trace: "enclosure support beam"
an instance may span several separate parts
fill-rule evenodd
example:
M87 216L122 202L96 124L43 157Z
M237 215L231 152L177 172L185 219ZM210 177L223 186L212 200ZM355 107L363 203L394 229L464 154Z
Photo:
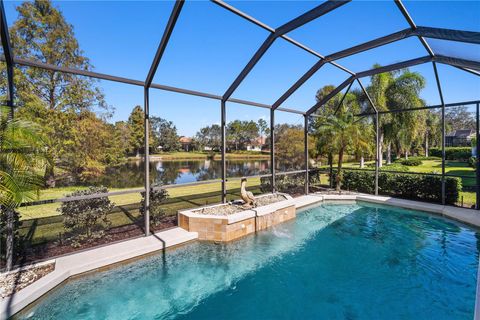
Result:
M184 4L184 0L176 0L175 4L168 21L163 34L160 43L158 47L152 64L149 70L145 83L145 87L150 87L161 59L169 41L171 35L174 29L177 20L180 14L182 8Z
M380 156L380 138L379 140L380 132L379 127L380 116L377 110L376 114L376 118L375 122L376 128L376 149L375 170L375 174L374 191L376 196L378 195L378 191L379 187L378 184L379 180L379 176Z
M273 31L265 40L260 47L255 53L247 64L225 92L223 96L223 100L229 99L234 92L254 67L275 41L278 38L298 28L311 21L316 19L341 6L342 6L351 1L352 0L339 0L337 1L327 1L317 6L309 11L286 23ZM214 1L218 3L219 1Z
M375 167L374 190L375 195L378 195L378 184L379 178L378 180L379 175L380 159L381 154L380 153L380 124L379 126L380 116L378 110L375 105L364 86L360 79L357 79L357 81L368 100L375 112L375 124L376 128L375 129L376 133L375 134L376 140L375 147L376 145Z
M144 143L144 156L145 178L145 188L144 209L145 229L144 231L146 236L150 235L150 216L149 212L150 206L150 175L149 152L149 88L145 86L144 91Z
M417 30L417 27L407 10L403 4L401 0L395 0L395 2L402 14L409 24L412 30ZM426 41L421 35L417 35L418 38L430 56L433 58L434 54L432 50Z
M285 101L301 86L317 72L326 62L325 60L320 60L312 66L309 70L290 87L282 96L273 103L272 108L276 109Z
M13 115L14 99L14 69L13 54L10 41L8 28L3 1L0 1L0 36L2 44L4 54L5 58L7 75L7 104L10 109L12 115Z
M444 56L440 55L436 55L434 59L434 61L444 64L447 64L452 66L457 67L468 69L479 72L480 70L480 62L458 58ZM466 71L470 73L472 72L470 71Z
M244 19L269 32L274 34L275 29L261 22L245 13L223 1L219 0L210 0L213 2L223 8ZM297 47L312 55L323 60L325 57L317 52L295 40L289 37L285 34L278 36L283 39ZM328 63L341 70L350 74L350 75L354 75L354 73L346 68L333 61L329 61Z
M226 167L226 105L225 101L221 101L221 163L222 163L221 167L222 173L221 172L222 180L222 202L225 203L227 198L226 195L226 184L227 180Z
M333 90L326 96L320 101L318 102L305 113L309 115L316 111L318 108L325 104L331 99L336 96L339 92L353 81L355 80L355 76L351 76Z
M476 184L475 182L476 197L475 208L480 211L480 155L480 103L477 102L476 105L476 167L475 171L476 175Z
M430 105L432 106L419 107L402 109L398 109L383 111L379 111L379 114L402 113L403 112L413 111L424 110L440 108L443 106L441 105ZM445 103L445 107L454 107L459 106L472 105L480 102L480 100L473 100L471 101L466 101L454 103L446 104ZM375 112L371 112L369 113L364 113L356 114L355 116L359 117L375 115Z
M439 77L436 64L435 62L432 62L436 81L440 99L442 107L441 112L442 140L441 138L442 154L442 175L441 179L442 183L441 190L441 196L442 204L445 205L445 149L445 105Z
M308 126L309 124L307 115L304 115L304 149L305 169L305 194L309 194L309 163L308 144Z
M31 67L77 75L85 76L97 79L105 80L139 86L145 86L145 82L138 80L114 76L106 74L83 70L72 68L58 66L30 60L18 58L14 58L12 63L19 65ZM218 95L199 91L152 83L149 88L172 92L222 101L222 97ZM266 104L252 101L234 98L231 98L226 101L234 103L269 109L272 107ZM305 114L304 112L297 110L285 108L278 108L278 110L291 113L300 114ZM0 56L0 61L5 61L4 57Z
M340 109L341 105L342 107L343 102L350 90L353 84L353 81L352 81L347 88L347 89L341 99L339 103L334 112L334 115L336 115Z
M270 155L271 177L271 181L272 193L276 193L275 178L275 130L274 132L275 124L275 120L274 116L275 114L275 110L271 108L270 113Z
M157 69L174 28L179 15L184 3L184 0L176 0L163 34L161 41L158 47L153 61L145 81L143 84L144 88L144 166L145 170L144 174L145 178L144 184L145 184L144 212L145 236L150 236L150 171L149 154L149 133L150 129L149 120L149 89L151 86Z

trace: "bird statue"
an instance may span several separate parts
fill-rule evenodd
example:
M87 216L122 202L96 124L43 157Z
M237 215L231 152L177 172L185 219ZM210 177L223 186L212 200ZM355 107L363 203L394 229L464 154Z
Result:
M256 200L252 192L247 191L246 188L246 184L247 180L244 176L241 180L241 197L244 202L244 206L249 207L256 207Z

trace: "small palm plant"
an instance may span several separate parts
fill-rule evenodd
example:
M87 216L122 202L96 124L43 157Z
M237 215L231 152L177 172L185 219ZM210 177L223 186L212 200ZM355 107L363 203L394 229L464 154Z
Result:
M23 202L30 201L38 198L38 193L43 179L39 169L44 165L42 153L42 141L39 127L31 122L16 119L12 119L11 110L7 107L0 107L0 114L0 220L4 226L6 237L6 269L9 270L13 267L13 259L15 227L15 221L19 219L16 210Z
M346 152L358 150L368 150L370 146L372 134L371 130L371 126L366 125L358 119L352 111L348 110L341 110L341 112L329 115L325 120L318 128L316 133L317 137L317 147L322 151L336 153L338 154L338 164L335 185L336 183L336 190L340 191L343 175L342 171L343 159Z

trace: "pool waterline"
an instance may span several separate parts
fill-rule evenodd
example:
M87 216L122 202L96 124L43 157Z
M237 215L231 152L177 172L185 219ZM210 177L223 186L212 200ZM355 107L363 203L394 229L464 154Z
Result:
M140 295L121 293L120 301L143 301L146 295L156 307L142 313L142 317L193 318L213 312L213 306L229 302L222 295L238 295L243 299L240 305L250 301L243 291L239 293L232 286L245 285L267 295L258 283L264 280L268 283L273 280L270 273L265 274L265 269L278 273L284 269L284 264L289 265L289 256L298 259L299 252L311 246L312 242L318 245L332 248L327 241L319 244L317 237L324 238L323 233L332 233L335 226L349 220L352 214L363 208L371 208L384 213L378 217L402 214L410 218L415 217L427 226L433 223L445 223L450 229L455 227L464 232L472 232L468 228L444 218L410 210L374 205L359 202L348 204L338 204L326 203L316 207L328 211L315 213L316 208L303 209L295 221L223 246L201 243L191 244L168 253L163 258L153 257L81 279L71 281L50 294L26 314L33 311L42 320L42 307L49 306L49 312L59 312L58 300L52 301L52 296L69 301L68 295L75 297L74 303L91 305L89 300L101 299L107 306L111 299L105 302L105 295L109 292L124 291L133 284L128 282L133 272L143 285L136 284L135 291L141 291ZM91 280L106 287L102 289L93 288L95 298L86 299L75 293L91 285ZM114 318L115 307L103 307L102 311L94 310L95 316ZM89 319L88 310L81 310L76 306L74 316ZM118 305L119 301L114 301L113 305L127 312L141 312L134 307L128 310ZM263 311L263 316L275 315L275 310ZM330 315L335 318L335 308L329 305ZM308 263L316 265L316 262L301 255ZM363 214L371 218L378 214L368 212ZM163 283L160 287L151 285L152 282ZM475 265L478 259L478 251L475 250ZM295 291L294 284L285 285ZM355 310L350 312L362 314L362 310ZM114 280L121 274L120 283ZM362 226L363 220L353 226ZM326 267L317 263L317 269ZM175 301L169 298L172 291ZM323 248L325 254L333 253ZM328 265L328 261L323 261L323 255L319 259ZM395 265L395 257L389 263ZM415 225L418 221L409 219ZM327 294L321 290L317 294ZM260 278L256 277L257 272L261 274ZM304 287L307 292L312 288ZM333 237L334 242L340 239ZM302 296L302 291L296 294ZM346 235L350 231L346 228ZM280 294L280 298L287 298Z

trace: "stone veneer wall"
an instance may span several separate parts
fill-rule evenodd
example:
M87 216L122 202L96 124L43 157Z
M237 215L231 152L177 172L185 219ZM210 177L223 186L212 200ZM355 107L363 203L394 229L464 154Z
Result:
M228 216L194 217L179 213L179 226L184 229L191 232L198 232L198 240L204 240L225 242L234 240L275 225L296 218L296 212L295 205L289 205L285 207L268 213L264 213L238 221L229 223Z

